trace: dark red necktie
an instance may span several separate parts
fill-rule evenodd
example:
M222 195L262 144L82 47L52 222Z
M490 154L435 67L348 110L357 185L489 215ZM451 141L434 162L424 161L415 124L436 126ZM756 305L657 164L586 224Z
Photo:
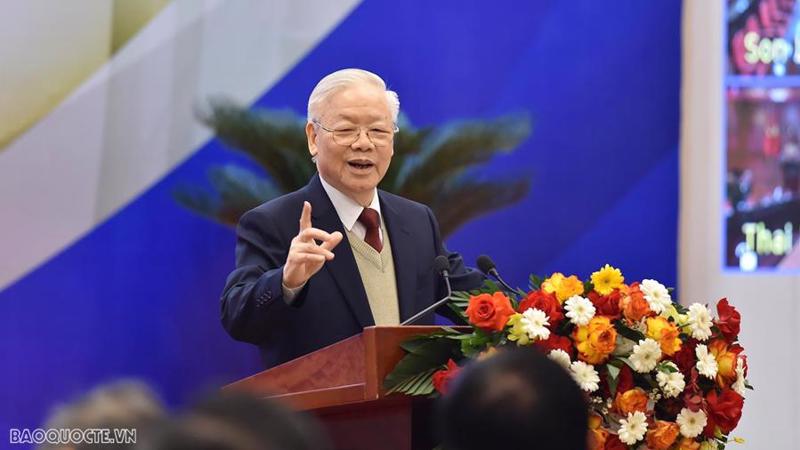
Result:
M382 250L382 243L380 237L380 218L378 213L376 210L369 208L364 208L358 219L359 222L363 224L366 228L365 242L375 249L379 254Z

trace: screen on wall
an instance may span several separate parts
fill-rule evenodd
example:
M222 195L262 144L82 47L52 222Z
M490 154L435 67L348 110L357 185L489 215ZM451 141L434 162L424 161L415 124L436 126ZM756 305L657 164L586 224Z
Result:
M745 272L764 271L800 270L800 134L800 9L798 0L727 0L727 14L726 65L724 86L725 136L723 223L724 233L723 264L726 269Z

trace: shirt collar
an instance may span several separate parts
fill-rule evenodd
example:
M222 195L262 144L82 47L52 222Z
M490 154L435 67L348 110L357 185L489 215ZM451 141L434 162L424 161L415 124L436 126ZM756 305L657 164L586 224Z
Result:
M320 180L324 189L331 201L342 223L347 230L351 231L361 213L364 208L354 200L343 193L328 183L320 174ZM374 194L369 208L376 210L381 216L380 204L377 189L374 189Z

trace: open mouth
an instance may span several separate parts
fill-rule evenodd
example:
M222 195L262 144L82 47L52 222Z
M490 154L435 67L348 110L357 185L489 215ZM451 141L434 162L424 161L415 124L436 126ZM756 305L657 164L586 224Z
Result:
M356 169L363 170L369 169L370 168L374 166L374 165L375 164L370 161L362 160L356 160L352 161L348 161L348 165Z

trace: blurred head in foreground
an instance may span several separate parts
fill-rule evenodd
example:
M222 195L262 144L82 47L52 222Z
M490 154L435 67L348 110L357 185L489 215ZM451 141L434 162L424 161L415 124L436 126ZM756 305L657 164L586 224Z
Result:
M156 450L326 450L330 448L321 430L312 420L273 401L240 394L213 395L195 405L185 414L166 424L147 441L140 448Z
M483 450L491 448L501 448L535 450L584 450L587 446L588 407L581 390L566 371L556 363L532 349L521 348L500 352L493 356L467 366L451 386L448 394L443 397L439 412L439 422L445 450Z
M115 429L136 429L137 435L143 435L165 417L165 412L159 399L146 384L133 380L121 380L112 383L101 385L69 404L57 406L46 422L45 429L77 429L81 430L102 428ZM90 448L98 450L109 448L120 449L133 447L133 445L119 444L115 445L89 444L84 443L75 445L41 445L41 449L77 449Z

